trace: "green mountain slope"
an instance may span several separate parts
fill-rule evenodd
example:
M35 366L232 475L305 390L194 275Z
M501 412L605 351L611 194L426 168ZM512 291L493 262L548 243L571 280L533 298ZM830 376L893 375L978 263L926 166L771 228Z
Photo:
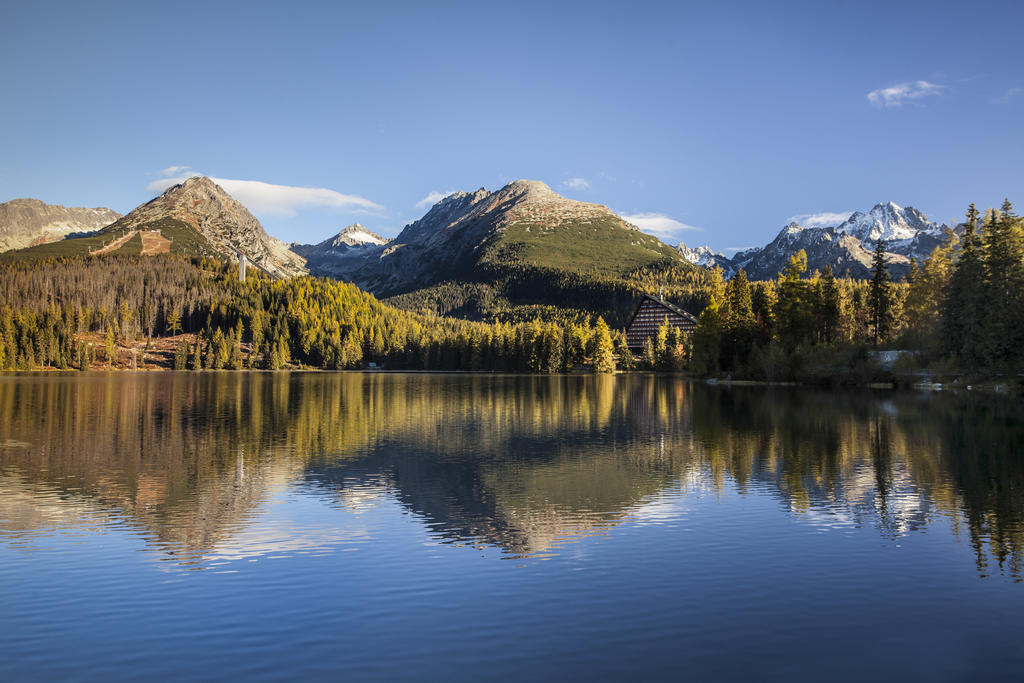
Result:
M145 249L147 255L159 253L172 253L190 257L215 257L220 255L212 244L188 224L180 220L166 217L125 227L120 220L109 226L87 236L67 238L61 241L0 253L0 263L85 256L122 255L144 255L143 235L147 242L159 242ZM150 238L156 236L170 243L168 244Z
M404 308L429 313L481 319L522 319L533 316L571 318L601 314L614 320L625 318L644 290L636 278L638 272L653 268L674 270L681 277L691 273L696 280L707 275L685 260L677 250L635 228L605 206L567 199L540 182L518 180L497 191L458 192L441 200L422 218L406 226L399 236L389 244L350 251L316 264L315 272L347 280Z

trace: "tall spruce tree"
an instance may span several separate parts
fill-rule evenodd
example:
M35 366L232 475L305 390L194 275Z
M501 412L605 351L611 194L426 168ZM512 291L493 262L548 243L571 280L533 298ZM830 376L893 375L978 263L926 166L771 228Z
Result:
M964 233L955 266L946 289L941 309L943 336L947 350L973 368L982 362L980 337L984 330L986 275L977 228L979 214L973 202L968 208ZM938 249L928 260L937 259Z
M741 269L726 285L726 307L725 326L721 359L732 369L746 363L754 344L757 327L757 322L753 311L751 291L745 270Z
M877 345L887 337L892 324L895 299L890 275L888 269L888 258L885 252L883 240L877 239L872 265L872 277L869 289L868 302L871 319L873 344Z
M841 308L841 299L839 289L832 270L830 266L826 265L817 284L817 315L821 338L824 343L829 344L836 342Z
M778 297L775 308L776 328L779 338L787 350L791 350L801 343L809 339L814 333L814 323L811 286L809 282L802 279L802 275L807 271L807 256L805 250L798 250L791 257L784 271L780 273L777 287Z
M1018 357L1021 332L1018 328L1017 313L1024 281L1024 246L1011 203L1007 199L999 212L991 212L983 230L982 246L986 282L984 300L982 343L982 354L986 363L993 368L1006 368Z
M596 324L593 362L594 372L599 373L611 373L615 372L614 348L608 327L603 318L599 317Z

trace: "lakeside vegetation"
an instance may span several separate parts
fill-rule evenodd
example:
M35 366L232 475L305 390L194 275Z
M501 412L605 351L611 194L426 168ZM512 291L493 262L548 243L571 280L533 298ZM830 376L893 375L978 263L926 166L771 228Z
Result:
M890 279L882 243L878 243L871 281L838 278L829 270L807 274L807 255L798 251L777 279L750 283L742 271L726 282L719 271L687 268L667 258L635 269L626 276L554 269L530 264L494 266L486 282L447 282L384 302L350 284L312 276L275 281L256 271L242 284L233 265L208 258L172 253L143 258L120 251L101 256L79 255L28 259L0 258L0 369L139 367L135 354L162 347L165 366L183 369L365 368L559 373L586 367L598 372L635 369L689 372L693 376L819 383L866 383L893 378L873 350L904 349L894 369L909 374L931 371L992 376L1018 373L1024 365L1024 228L1009 202L982 216L972 204L961 236L949 230L945 243L900 283ZM657 292L701 316L691 337L665 325L636 359L626 348L622 328L640 297Z

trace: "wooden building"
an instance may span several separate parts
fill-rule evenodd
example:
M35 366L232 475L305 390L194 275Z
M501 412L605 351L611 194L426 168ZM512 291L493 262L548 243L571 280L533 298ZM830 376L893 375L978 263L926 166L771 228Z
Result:
M642 352L648 337L654 342L659 328L667 318L669 326L676 327L687 333L693 332L697 325L697 319L692 315L672 304L658 297L644 295L626 328L626 341L629 348L636 353Z

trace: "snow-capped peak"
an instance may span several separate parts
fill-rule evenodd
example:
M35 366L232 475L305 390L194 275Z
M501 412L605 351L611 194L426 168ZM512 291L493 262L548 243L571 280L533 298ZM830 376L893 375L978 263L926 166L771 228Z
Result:
M921 212L912 207L903 208L892 202L875 205L868 213L856 212L836 228L838 232L852 235L863 242L874 242L880 239L885 242L912 239L921 232L938 235L941 231L941 226L928 220Z
M704 267L712 267L721 260L725 259L725 255L718 252L714 252L709 246L705 245L691 248L681 242L677 247L677 249L683 258L693 264Z
M342 243L351 246L382 245L388 242L384 238L370 231L360 224L356 223L341 230L334 239L335 244Z

